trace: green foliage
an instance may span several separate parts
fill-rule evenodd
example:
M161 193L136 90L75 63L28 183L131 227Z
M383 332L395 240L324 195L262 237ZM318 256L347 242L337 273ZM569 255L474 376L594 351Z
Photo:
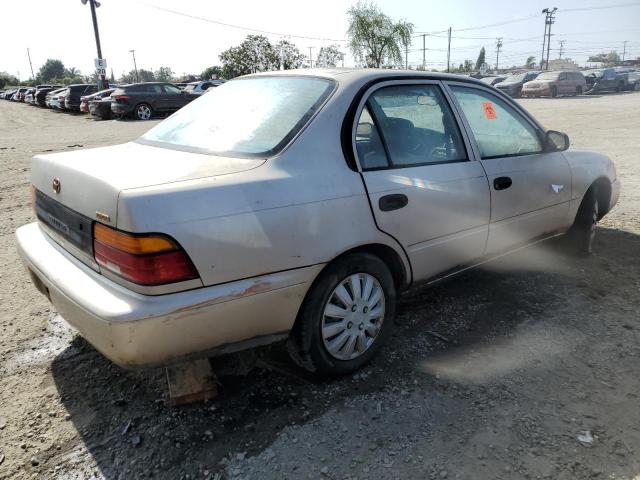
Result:
M482 64L486 63L486 52L484 47L482 47L480 51L477 59L475 65L475 69L479 71L482 65Z
M14 86L18 85L19 81L18 78L8 73L4 72L0 72L0 89L2 89L6 86Z
M273 47L277 56L275 68L280 69L282 62L284 70L300 68L304 66L307 60L305 55L303 55L295 45L285 40L281 40Z
M316 64L319 67L327 68L330 67L336 67L341 61L345 54L341 52L338 45L334 44L327 47L322 47L317 55Z
M469 73L473 71L474 69L474 62L471 60L465 60L464 63L460 63L458 67L452 67L450 70L451 73Z
M53 79L65 77L67 72L62 61L55 59L47 59L45 63L41 67L38 72L37 77L40 81L45 82L49 82Z
M612 51L608 53L603 53L595 55L589 57L587 61L590 62L600 62L604 63L608 65L618 65L621 61L619 54L615 51Z
M136 80L136 71L132 70L125 74L123 74L118 83L124 84L142 82L150 82L155 81L155 77L154 72L148 70L142 69L138 69L138 74Z
M222 67L218 66L212 66L207 68L201 73L200 77L202 80L217 79L222 78Z
M402 20L395 22L385 14L373 3L360 2L348 9L349 26L348 30L349 46L355 59L365 66L371 68L379 68L385 66L395 66L403 64L403 52L406 47L411 44L411 37L415 28L412 23Z
M525 63L525 67L529 69L534 69L536 66L536 60L534 56L529 56L526 61Z
M161 67L157 70L156 70L154 75L156 80L158 81L171 82L173 78L173 72L170 67Z
M244 41L238 46L229 48L221 53L219 57L223 65L222 70L222 77L228 79L247 74L263 71L276 70L279 66L279 53L269 41L266 37L259 35L248 35Z

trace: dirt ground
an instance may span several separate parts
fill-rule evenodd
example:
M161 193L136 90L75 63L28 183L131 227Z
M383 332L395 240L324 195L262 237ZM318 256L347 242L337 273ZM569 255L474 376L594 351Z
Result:
M0 479L54 478L67 479L207 478L288 479L640 479L640 153L640 92L590 97L525 100L521 102L548 127L568 132L575 147L597 150L614 158L623 184L621 202L599 225L595 254L588 261L564 257L554 244L528 249L435 287L414 289L402 297L393 338L372 365L352 376L334 381L316 381L292 367L279 345L241 356L217 360L221 395L213 402L178 408L168 407L162 370L132 373L114 366L68 328L31 284L17 257L13 232L19 226L33 220L28 190L30 157L37 153L113 144L133 139L157 122L97 122L80 115L62 114L0 100L0 361ZM255 366L240 376L239 364Z

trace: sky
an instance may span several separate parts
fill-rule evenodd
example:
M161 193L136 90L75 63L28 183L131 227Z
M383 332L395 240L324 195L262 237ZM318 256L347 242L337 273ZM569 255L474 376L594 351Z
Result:
M285 38L298 46L302 53L315 59L320 47L338 43L346 54L345 66L355 65L345 42L348 25L347 11L351 0L325 0L318 2L295 0L248 1L166 0L100 0L102 4L97 10L103 55L116 77L134 68L130 50L134 49L138 67L155 70L162 66L169 66L177 76L187 73L198 74L208 66L220 64L218 56L222 51L241 42L247 34L264 33L273 43ZM377 6L393 19L405 19L415 24L415 36L408 55L409 66L422 66L424 32L426 68L446 69L447 28L452 27L451 61L455 66L467 59L475 61L482 46L486 47L488 63L494 66L496 37L503 37L500 66L522 65L529 55L540 59L544 26L543 7L557 7L556 22L553 26L550 59L558 58L561 39L563 43L563 58L571 58L583 66L590 54L615 50L622 54L623 42L627 41L626 59L640 57L640 0L562 0L554 1L448 0L439 2L419 0L377 0ZM0 69L25 80L31 77L27 51L29 47L35 74L47 58L58 58L68 67L74 67L86 74L93 72L96 50L89 6L78 0L29 0L29 14L4 15L0 28ZM219 22L246 28L237 28L213 22Z

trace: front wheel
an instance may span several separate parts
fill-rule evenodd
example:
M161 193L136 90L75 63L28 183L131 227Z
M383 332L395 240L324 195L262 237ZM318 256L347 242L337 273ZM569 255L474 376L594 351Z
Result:
M380 348L391 331L395 312L396 291L392 276L386 264L378 257L368 253L350 254L328 266L315 281L304 302L289 340L289 350L294 361L307 370L329 376L338 376L353 372L370 361Z
M597 222L599 218L599 205L598 201L597 188L594 186L589 189L582 202L578 210L574 224L567 234L567 242L571 252L580 257L587 257L592 254Z
M151 117L153 112L151 106L143 103L136 106L135 111L135 117L139 120L149 120Z

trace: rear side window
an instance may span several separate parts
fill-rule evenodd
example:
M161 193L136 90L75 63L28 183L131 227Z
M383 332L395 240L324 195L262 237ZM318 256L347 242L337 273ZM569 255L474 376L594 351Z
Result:
M456 97L470 126L483 159L539 153L542 153L542 146L536 130L524 117L505 102L493 94L477 88L450 86Z
M334 81L325 78L296 76L267 76L234 80L226 83L192 102L142 136L138 141L186 150L227 156L262 157L273 155L282 149L300 130L317 111L334 89Z
M433 85L406 85L381 88L371 95L366 104L376 121L381 134L382 141L386 144L390 162L394 167L402 167L466 161L467 156L461 135L452 113L439 88Z

